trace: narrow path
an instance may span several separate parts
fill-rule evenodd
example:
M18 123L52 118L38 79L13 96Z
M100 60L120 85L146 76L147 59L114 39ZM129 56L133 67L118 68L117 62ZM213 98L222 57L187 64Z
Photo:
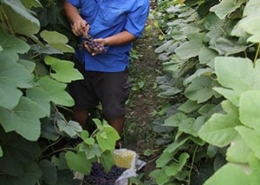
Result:
M131 62L130 73L131 83L132 88L130 97L129 101L127 105L128 109L127 118L124 133L124 144L126 148L136 151L139 155L141 159L145 160L147 164L144 169L144 172L147 176L155 167L154 162L148 162L152 159L144 156L143 152L148 149L154 150L156 135L153 131L153 124L152 124L156 117L156 115L152 114L157 112L161 106L160 102L160 98L158 97L159 91L157 88L155 83L156 77L160 76L161 67L161 63L157 60L157 56L154 51L156 46L154 44L156 40L158 35L154 35L153 30L145 31L142 39L137 40L134 44L134 50L138 57Z

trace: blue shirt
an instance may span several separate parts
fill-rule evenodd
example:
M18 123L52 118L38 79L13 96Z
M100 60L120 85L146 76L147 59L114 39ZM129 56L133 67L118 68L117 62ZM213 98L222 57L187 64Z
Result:
M65 0L69 3L79 9L81 17L88 22L90 26L89 34L94 38L105 38L116 34L121 32L125 30L129 32L135 36L135 37L140 38L144 29L146 20L149 13L149 0ZM106 46L106 52L104 53L93 56L84 49L76 49L76 56L80 61L85 63L85 70L90 71L115 72L123 71L127 67L129 66L130 53L132 46L132 42L127 44L118 46Z

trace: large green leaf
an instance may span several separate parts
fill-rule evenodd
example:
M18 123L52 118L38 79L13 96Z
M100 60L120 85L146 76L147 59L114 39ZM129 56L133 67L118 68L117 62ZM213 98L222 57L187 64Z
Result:
M247 38L247 40L248 42L259 43L260 38L259 29L256 24L259 22L260 16L259 17L260 10L259 6L260 4L258 0L249 0L244 9L244 14L245 18L241 19L235 28L232 32L232 34L238 36ZM246 35L248 34L252 35L250 36Z
M223 56L223 55L227 56L232 55L238 53L244 52L247 48L248 47L240 44L239 44L237 40L231 40L227 38L223 37L218 37L212 42L209 48L213 49L217 51L219 55Z
M25 7L29 9L32 7L42 7L42 6L39 0L20 0Z
M46 160L43 160L39 162L39 166L41 169L43 173L42 178L45 183L48 184L52 185L53 184L55 185L57 182L57 170L54 164L50 162L51 161L44 159Z
M11 42L11 48L8 48L7 40L3 43L6 49L4 51L0 52L0 84L0 106L11 110L12 109L17 105L20 98L22 94L21 90L17 88L26 88L31 87L33 86L32 82L34 76L23 65L19 63L17 63L18 59L18 54L17 56L16 52L23 52L23 50L19 48L27 45L23 45L23 42L20 43L19 40L13 40L14 42ZM2 36L0 33L0 37ZM17 46L13 45L17 44ZM12 38L10 38L11 40L12 41Z
M251 35L247 40L249 42L255 43L259 43L260 41L260 30L259 26L256 25L259 23L260 19L260 15L254 15L256 16L251 16L241 21L238 25L238 27L242 28L243 30Z
M181 112L179 112L167 118L164 122L163 126L168 126L177 127L181 125L183 120L185 120L189 117L187 115Z
M164 170L160 169L156 169L152 171L149 175L151 177L155 179L158 184L159 185L163 185L167 183L170 179L170 178L166 173Z
M173 161L173 154L171 153L167 150L165 150L156 161L156 167L158 168L166 166L172 159Z
M53 57L47 56L45 59L45 63L49 65L51 65L52 69L57 73L51 73L51 76L55 79L61 82L63 82L67 83L72 81L77 80L83 79L83 76L77 69L73 68L74 64L73 62L65 60L61 60Z
M108 171L109 173L110 169L114 166L112 165L115 165L115 162L113 156L113 152L111 151L105 151L104 153L103 151L101 158L100 156L100 160L102 164L102 165L107 173Z
M197 103L201 103L206 101L212 97L214 93L213 94L212 86L213 88L213 83L212 79L206 76L201 76L196 78L191 82L191 83L186 89L184 93L186 97L193 101L197 101Z
M38 104L39 108L44 112L45 112L46 116L50 116L51 105L50 104L50 98L49 94L40 87L33 87L35 88L30 88L26 90L26 93L27 97L34 101L34 102Z
M226 184L231 185L244 185L248 184L253 185L257 185L255 184L250 184L250 175L247 175L246 172L243 171L243 167L233 164L227 164L220 169L211 177L202 185L222 185Z
M206 76L211 76L209 75L213 74L213 69L211 68L200 68L198 69L194 72L194 73L184 80L183 85L185 86L189 84L197 77L205 75Z
M32 22L37 23L39 23L37 19L33 16L31 14L29 10L27 10L21 2L20 0L2 0L2 4L3 3L9 6L16 12L21 16L27 19Z
M22 96L17 106L11 111L0 107L0 122L4 128L6 132L15 131L20 134L25 138L31 141L35 141L39 138L41 130L41 126L40 119L46 115L40 108L37 104L28 98Z
M15 176L1 175L0 178L0 184L3 185L36 185L39 180L42 174L42 173L40 169L36 163L32 162L31 163L25 164L24 169L24 173L19 176Z
M11 55L4 52L1 52L0 55L0 61L1 59L0 68L0 77L1 81L4 80L16 87L24 88L28 88L33 86L32 82L34 77L22 64L18 63L14 60L13 59Z
M260 133L260 122L259 118L260 102L260 90L251 90L242 94L240 100L240 104L239 113L241 122L245 125L254 129Z
M4 154L2 158L0 158L0 171L13 176L20 176L24 171L24 163L27 163L36 160L41 154L41 150L39 146L36 142L31 142L23 138L19 135L13 132L6 134L1 130L1 137L0 135L1 140L6 142L2 145L2 148L4 152Z
M209 13L205 18L204 27L208 30L209 30L206 35L206 37L209 41L210 46L215 44L215 40L224 35L223 29L224 21L220 19L219 18L215 13Z
M17 58L18 61L18 56L14 55L17 53L23 53L27 52L30 48L30 46L25 42L17 38L18 37L11 36L5 33L0 29L0 44L5 52L12 52L13 56L14 54L13 58Z
M201 49L199 53L199 62L202 64L208 64L212 62L213 62L214 58L217 56L217 52L216 52L213 50L209 48L204 47L202 48Z
M58 118L54 116L51 116L51 119L50 117L46 117L42 119L41 120L41 138L43 138L53 141L57 141L59 138L61 134L61 133L57 131L57 129L56 122Z
M195 118L188 118L184 120L183 119L181 125L180 123L179 130L177 131L181 132L191 135L195 137L197 137L197 132L194 128L195 120Z
M114 149L116 141L120 139L120 137L118 133L114 128L109 125L104 124L102 129L97 133L96 138L101 149L103 151L109 150L110 151Z
M253 81L254 76L252 75L253 73L253 62L246 58L225 57L216 57L215 60L215 68L217 76L218 82L225 87L226 87L230 88L239 92L243 92L252 88L253 87L254 79Z
M67 106L72 106L74 105L74 101L70 95L65 90L67 85L54 80L47 76L44 76L43 78L42 76L38 82L42 88L44 90L49 94L50 98L51 101L57 104Z
M180 141L179 140L175 140L174 142L167 146L167 147L164 152L166 152L174 154L179 150L177 149L181 148L184 144L185 146L185 144L188 140L190 138L186 138Z
M227 151L226 156L228 161L234 163L248 163L248 157L249 155L252 151L246 144L244 140L243 140L241 136L238 136L237 138L233 140L230 146Z
M90 173L92 164L91 163L84 155L74 153L70 151L66 153L65 156L67 163L70 169L81 173L86 175Z
M260 139L260 133L252 129L251 129L243 126L240 126L236 127L236 129L239 133L247 145L254 153L257 158L260 159L260 149L259 145Z
M18 63L23 65L30 73L33 73L34 69L35 71L36 64L34 62L27 60L23 59L19 59L18 62Z
M182 59L187 59L198 56L200 52L200 50L202 47L202 45L196 41L192 40L190 41L188 41L182 44L177 48L176 49L175 51L178 56Z
M155 49L155 53L162 53L163 51L167 51L169 47L173 44L173 40L170 40L166 42L159 47Z
M175 176L178 172L182 170L182 169L185 165L187 161L188 157L189 159L189 154L187 153L182 153L179 157L179 158L178 162L174 162L169 165L170 166L165 166L164 169L167 175L170 176Z
M68 169L68 166L65 158L65 154L66 153L62 152L58 154L60 155L58 156L53 155L51 159L51 162L56 166L58 170L64 170Z
M186 113L190 113L200 108L202 106L195 101L192 101L188 99L188 100L178 107L178 110L183 112Z
M253 174L251 176L251 184L254 184L255 185L259 183L260 181L259 172L260 174L260 161L259 159L255 157L253 153L251 153L251 155L249 157L249 164L252 170L253 170Z
M49 44L53 47L62 52L69 52L73 53L74 51L74 49L70 46L66 44L68 42L68 38L66 36L59 33L55 31L47 31L45 30L40 33L41 37Z
M220 87L214 87L213 89L217 92L222 95L228 100L234 104L234 105L239 106L240 96L241 96L241 92L235 91L233 90Z
M237 9L241 7L241 5L245 3L247 1L245 0L222 0L219 4L214 6L214 7L211 8L211 11L216 13L220 19L224 19L227 15L232 13L233 12Z
M226 112L226 114L219 114L221 113L213 114L212 116L202 127L199 131L198 135L205 141L211 144L216 146L223 147L229 144L237 137L237 133L235 129L236 126L241 125L238 114L238 109L228 101L225 101L221 103L223 108Z
M254 15L259 15L260 9L260 1L258 0L249 0L246 5L244 9L243 15L245 16Z
M28 11L19 0L3 0L2 2L6 4L8 6L3 6L5 12L7 17L8 17L8 22L12 27L13 31L20 34L26 35L30 37L34 34L36 34L40 29L40 24L37 18L34 17L31 12Z

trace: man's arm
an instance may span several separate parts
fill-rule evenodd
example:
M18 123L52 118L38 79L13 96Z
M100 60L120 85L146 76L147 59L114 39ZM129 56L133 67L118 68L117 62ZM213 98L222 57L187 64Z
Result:
M122 45L126 44L135 40L137 38L134 35L127 31L123 31L115 35L108 37L104 38L94 39L95 42L97 42L103 46L111 46Z
M65 13L67 17L71 24L72 28L72 32L77 36L81 36L87 33L89 29L89 27L86 21L82 19L82 18L79 14L78 9L69 3L65 1L64 6Z
M133 41L137 38L134 35L127 31L123 31L115 35L105 38L104 45L107 46L123 45Z

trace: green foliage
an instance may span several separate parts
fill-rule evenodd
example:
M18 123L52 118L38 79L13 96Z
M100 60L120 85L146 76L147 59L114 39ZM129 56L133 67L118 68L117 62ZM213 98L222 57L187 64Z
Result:
M73 45L76 41L71 32L70 27L62 10L63 1L54 1L22 0L12 1L2 0L0 4L0 98L0 184L17 185L33 185L37 184L52 185L69 185L73 184L73 175L72 170L86 174L90 172L92 161L100 161L108 171L113 163L112 151L114 150L115 142L119 137L116 131L109 125L96 121L98 128L91 136L83 130L77 122L70 120L70 107L74 105L74 101L67 91L67 84L75 80L79 80L83 78L82 74L74 68L74 64L70 61L71 57L74 52ZM76 148L66 148L64 142L77 136L82 138L83 142Z
M150 174L159 185L176 184L198 185L233 184L258 184L259 180L257 175L260 156L258 142L259 135L258 120L259 75L259 27L256 26L259 18L259 2L254 0L247 1L243 0L239 1L232 0L214 1L205 0L197 1L187 0L181 5L172 5L170 1L163 1L162 8L168 2L169 7L162 10L163 14L157 13L157 19L167 21L159 25L163 29L165 41L155 50L163 64L164 76L158 77L157 82L162 90L160 96L172 99L174 105L168 107L160 121L154 121L155 129L161 136L157 143L164 146L164 150L156 162L156 169Z

